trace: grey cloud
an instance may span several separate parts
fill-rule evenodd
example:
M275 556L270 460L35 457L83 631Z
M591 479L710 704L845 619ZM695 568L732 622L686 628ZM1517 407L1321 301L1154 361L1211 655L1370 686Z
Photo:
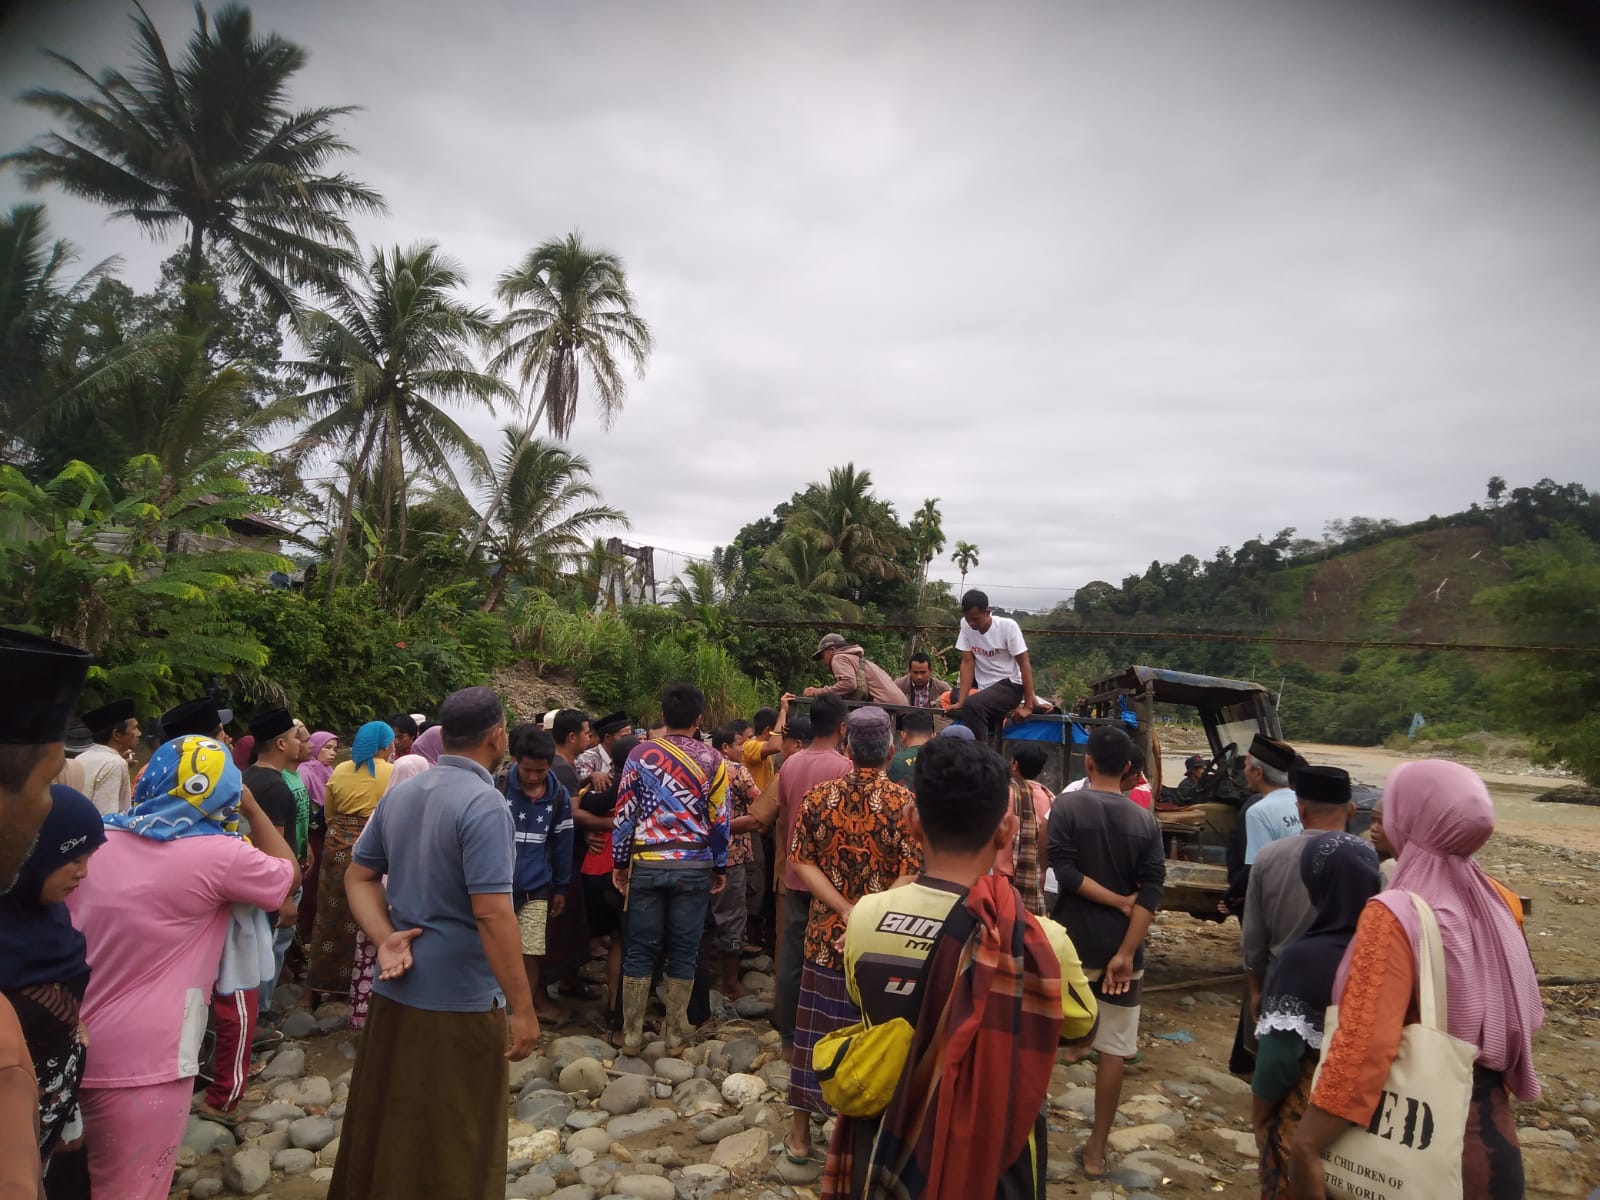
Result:
M366 106L349 124L357 173L387 193L392 215L359 227L364 243L436 239L468 268L475 297L489 303L495 276L540 239L575 228L625 256L660 349L611 434L585 413L574 438L640 540L701 554L846 458L868 468L903 514L939 495L948 535L983 547L974 582L1060 590L1293 525L1310 534L1352 512L1412 519L1477 499L1487 476L1586 478L1600 437L1600 346L1590 330L1600 303L1600 95L1579 61L1540 30L1468 4L1230 0L1212 4L787 5L291 2L257 3L258 20L313 49L298 99ZM21 10L0 32L0 76L17 87L51 77L32 50L49 44L93 64L125 60L123 6L82 0ZM164 251L91 208L49 196L55 224L94 257L123 251L131 275L149 278ZM17 146L42 128L35 113L0 107L0 146ZM175 42L191 20L186 0L163 0L151 10ZM15 198L15 179L0 175L0 203Z

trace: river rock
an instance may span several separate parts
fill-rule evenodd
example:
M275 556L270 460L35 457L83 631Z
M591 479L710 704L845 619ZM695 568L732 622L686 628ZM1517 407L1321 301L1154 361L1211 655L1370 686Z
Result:
M1170 1104L1165 1098L1151 1094L1142 1094L1134 1096L1119 1106L1118 1113L1128 1118L1132 1124L1155 1123L1172 1112Z
M655 1039L646 1043L643 1048L639 1057L648 1064L653 1064L659 1059L666 1055L666 1047L663 1039Z
M746 992L764 995L770 995L774 993L776 988L776 982L771 975L756 971L749 971L742 977L741 984Z
M736 1108L742 1108L749 1104L759 1101L767 1090L767 1085L758 1076L735 1073L728 1076L723 1082L720 1093L725 1101Z
M587 1057L602 1062L616 1057L616 1051L607 1042L593 1037L576 1035L557 1038L552 1041L547 1052L558 1072L579 1059Z
M653 1095L653 1086L650 1080L642 1076L624 1075L609 1082L600 1094L598 1104L601 1109L615 1116L619 1116L634 1112L650 1103Z
M269 1184L271 1177L271 1159L265 1151L255 1148L246 1148L238 1151L223 1165L222 1182L230 1191L244 1195L252 1194Z
M1142 1146L1158 1144L1175 1138L1175 1131L1167 1125L1157 1124L1143 1124L1113 1130L1108 1138L1108 1144L1114 1150L1120 1153L1128 1153L1138 1149Z
M1087 1118L1092 1117L1095 1104L1095 1092L1093 1088L1075 1086L1067 1088L1061 1095L1054 1098L1051 1102L1057 1108Z
M517 1119L537 1128L559 1127L575 1107L573 1099L564 1092L542 1089L523 1092L514 1110Z
M340 1139L337 1136L317 1153L317 1160L320 1165L331 1167L336 1161L339 1153Z
M741 959L741 967L747 971L766 972L770 971L773 965L773 961L771 957L765 954L759 954Z
M526 1157L536 1164L546 1163L558 1155L562 1149L559 1131L552 1129L542 1129L530 1135L513 1139L508 1143L508 1156ZM555 1173L547 1167L547 1173Z
M681 1084L694 1077L694 1067L680 1058L662 1057L654 1063L654 1073L674 1086Z
M222 1192L224 1185L220 1178L211 1177L197 1180L190 1188L190 1200L211 1200Z
M513 1093L521 1091L528 1087L536 1080L549 1080L555 1073L554 1066L548 1058L541 1054L535 1053L525 1059L509 1064L509 1086Z
M550 1195L550 1200L595 1200L595 1192L593 1188L582 1184L575 1184L560 1188Z
M650 1076L654 1073L651 1063L642 1057L623 1056L616 1059L612 1065L612 1069L618 1073L642 1076Z
M746 1123L741 1115L733 1115L715 1120L698 1130L696 1136L698 1141L704 1144L715 1144L732 1135L743 1131L746 1127Z
M260 1073L259 1078L262 1083L269 1083L277 1080L296 1079L303 1075L305 1068L305 1052L300 1046L283 1046Z
M728 1062L728 1068L731 1073L749 1073L756 1060L762 1053L761 1044L755 1038L740 1038L729 1042L726 1050Z
M728 1186L731 1180L730 1174L727 1169L710 1163L698 1163L689 1165L683 1169L678 1180L680 1197L690 1195L701 1196L707 1193L713 1193Z
M312 1107L327 1109L334 1101L331 1084L323 1076L311 1076L302 1079L285 1081L273 1086L268 1093L271 1098L304 1109Z
M722 1107L722 1095L716 1085L705 1079L692 1079L674 1090L673 1103L680 1117L691 1117L703 1112L720 1111Z
M597 1194L603 1194L610 1190L614 1176L612 1171L603 1166L592 1164L577 1168L580 1182L595 1189Z
M307 1178L311 1181L325 1186L331 1182L334 1172L333 1167L323 1166L318 1166L309 1172Z
M297 1007L287 1013L278 1024L278 1028L285 1038L292 1040L301 1040L311 1036L318 1031L318 1023L316 1017L308 1009Z
M1222 1071L1209 1068L1197 1068L1194 1073L1197 1080L1203 1083L1214 1091L1233 1096L1249 1096L1251 1092L1251 1085L1248 1081Z
M1110 1171L1108 1178L1112 1182L1132 1191L1161 1186L1163 1176L1157 1171L1124 1162Z
M763 1065L757 1073L771 1090L785 1096L789 1087L790 1069L789 1064L780 1060L776 1060Z
M298 1175L307 1173L316 1166L316 1157L310 1150L296 1148L288 1148L277 1153L272 1159L272 1166L274 1170L280 1171L287 1175Z
M641 1200L677 1200L677 1193L674 1185L663 1177L638 1174L618 1176L611 1187L615 1196L631 1196Z
M589 1110L577 1110L567 1115L564 1123L566 1127L576 1130L584 1130L595 1126L604 1124L608 1118L608 1114Z
M570 1153L577 1150L586 1150L598 1154L603 1154L608 1150L614 1138L608 1129L594 1127L577 1131L567 1139L567 1148Z
M506 1200L540 1200L553 1194L557 1188L555 1181L547 1174L537 1173L528 1173L506 1187Z
M260 1149L270 1157L291 1146L287 1122L282 1128L272 1129L244 1143L248 1148Z
M1209 1089L1205 1086L1188 1081L1162 1081L1160 1085L1163 1090L1182 1100L1198 1102L1206 1098L1209 1094Z
M711 1155L710 1162L731 1172L754 1170L765 1166L771 1145L770 1134L764 1129L752 1129L731 1135L718 1143Z
M597 1096L607 1089L608 1078L604 1067L595 1058L583 1057L575 1060L560 1070L559 1087L562 1092L567 1093L586 1092L593 1096Z
M1225 1151L1241 1158L1254 1159L1258 1157L1259 1150L1252 1132L1224 1129L1213 1129L1211 1133L1214 1141L1220 1144Z
M332 1120L326 1117L311 1116L301 1118L290 1124L288 1131L289 1142L293 1146L314 1152L320 1150L333 1140L336 1132Z
M675 1118L672 1110L661 1108L650 1108L614 1118L604 1127L614 1140L621 1141L660 1129L675 1123Z
M235 1145L235 1134L224 1126L208 1121L196 1116L190 1116L187 1122L181 1145L191 1149L198 1155L210 1154Z
M748 1020L764 1018L770 1015L773 1010L773 1001L769 996L751 995L744 995L734 1002L733 1008L738 1015Z
M302 1108L286 1102L275 1101L249 1111L249 1122L265 1122L269 1124L284 1119L292 1121L307 1115Z

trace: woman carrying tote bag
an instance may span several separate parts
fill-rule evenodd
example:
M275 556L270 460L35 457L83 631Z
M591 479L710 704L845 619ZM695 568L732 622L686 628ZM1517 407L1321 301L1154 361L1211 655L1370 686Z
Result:
M1423 959L1424 916L1412 897L1419 898L1434 915L1443 952L1449 1035L1476 1050L1464 1130L1429 1130L1429 1136L1462 1137L1462 1188L1449 1190L1449 1199L1518 1200L1524 1195L1522 1160L1507 1093L1529 1101L1541 1094L1532 1061L1532 1039L1544 1016L1534 968L1520 928L1521 908L1515 896L1489 878L1472 857L1494 831L1493 808L1485 784L1460 764L1431 760L1404 764L1389 775L1384 794L1385 832L1400 856L1392 886L1367 905L1339 972L1333 994L1340 1011L1338 1027L1326 1049L1310 1104L1296 1134L1290 1154L1290 1180L1296 1200L1319 1200L1329 1194L1321 1154L1337 1142L1336 1154L1358 1144L1360 1138L1340 1138L1353 1128L1366 1129L1391 1101L1386 1087L1406 1026L1419 1023L1418 964ZM1379 1122L1388 1130L1398 1119L1401 1138L1422 1136L1403 1111ZM1447 1200L1443 1191L1415 1192L1418 1200Z

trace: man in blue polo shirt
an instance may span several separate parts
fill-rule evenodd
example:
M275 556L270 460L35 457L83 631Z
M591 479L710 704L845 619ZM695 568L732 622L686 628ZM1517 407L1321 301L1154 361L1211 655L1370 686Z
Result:
M364 1200L369 1197L448 1196L462 1200L499 1200L505 1190L508 1063L530 1055L540 1037L512 902L514 878L513 818L490 773L506 755L504 712L492 690L480 686L452 693L440 708L442 752L435 767L394 787L378 806L355 846L345 885L352 913L379 952L369 1019L354 1069L329 1200Z

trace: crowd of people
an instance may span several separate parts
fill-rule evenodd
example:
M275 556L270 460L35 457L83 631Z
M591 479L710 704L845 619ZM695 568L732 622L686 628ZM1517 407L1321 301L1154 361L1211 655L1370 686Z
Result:
M1058 1062L1095 1062L1094 1122L1076 1157L1085 1179L1105 1179L1126 1062L1137 1059L1146 936L1160 907L1167 863L1139 746L1118 721L1089 729L1080 783L1057 793L1041 783L1050 755L1039 742L999 740L1004 725L1052 707L1036 695L1023 632L976 591L963 596L954 686L917 653L897 680L837 633L823 638L816 654L835 681L709 729L702 693L688 682L664 688L655 725L563 708L514 724L489 687L443 696L433 720L402 713L364 723L347 742L278 706L242 721L204 696L162 712L148 759L135 705L119 699L79 713L89 656L27 633L0 631L0 974L0 1196L150 1200L166 1196L189 1116L233 1124L257 1055L271 1053L292 1010L338 1000L361 1035L329 1196L337 1198L499 1196L505 1183L508 1068L572 1016L590 957L605 959L604 1022L619 1056L639 1056L652 1032L677 1056L740 993L741 958L772 952L791 1116L775 1170L827 1197L1043 1197L1047 1166L1046 1094ZM1472 860L1493 829L1493 806L1480 779L1454 763L1410 762L1390 777L1374 837L1350 836L1350 778L1263 734L1247 753L1241 949L1248 980L1232 1069L1251 1078L1264 1198L1314 1200L1325 1194L1323 1151L1373 1124L1406 1027L1417 1022L1419 964L1437 929L1446 966L1448 1031L1475 1052L1462 1155L1466 1196L1520 1197L1522 1168L1508 1098L1538 1095L1530 1043L1543 1015L1516 899Z

